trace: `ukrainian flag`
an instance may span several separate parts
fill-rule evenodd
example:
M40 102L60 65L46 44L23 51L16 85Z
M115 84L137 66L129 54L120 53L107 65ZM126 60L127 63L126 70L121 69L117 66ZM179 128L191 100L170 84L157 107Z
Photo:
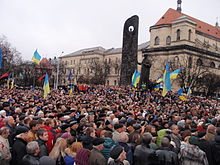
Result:
M136 89L138 82L139 84L140 78L140 72L137 72L136 69L132 76L132 84Z
M41 60L41 56L40 55L37 51L37 49L34 53L33 58L32 56L32 60L36 63L39 64Z
M170 79L176 79L181 70L181 68L177 69L174 71L170 73Z
M73 93L73 89L71 84L70 87L69 95L70 97Z
M158 85L154 86L154 90L157 91L159 91L160 88L163 88L163 84L156 84Z
M170 92L171 90L170 75L169 71L170 71L168 62L166 62L166 67L163 78L164 80L164 85L163 89L162 96L165 96L169 90Z
M162 76L159 76L156 81L158 83L162 82L163 80Z
M11 84L11 88L9 89L13 89L14 85L14 79L12 79Z
M179 97L182 101L186 101L188 99L185 97L183 92L184 92L183 88L181 88L181 89L177 91Z
M187 96L190 96L192 92L190 87L189 87L187 92Z
M49 81L48 75L47 72L45 77L43 89L44 89L44 99L47 97L50 92Z

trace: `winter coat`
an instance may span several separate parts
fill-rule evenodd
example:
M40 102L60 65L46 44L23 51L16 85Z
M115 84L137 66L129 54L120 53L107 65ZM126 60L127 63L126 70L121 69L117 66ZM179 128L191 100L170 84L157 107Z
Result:
M169 147L163 147L159 149L156 152L156 153L158 157L158 163L162 165L178 165L178 157L176 153L172 151L171 150Z
M13 145L12 150L12 164L21 165L22 165L21 161L23 157L27 154L26 152L26 148L27 142L22 139L18 137L17 137Z
M39 142L38 143L40 150L39 157L46 156L48 156L48 150L46 144L46 142L40 139L39 139L35 141Z
M134 159L135 165L149 165L153 164L153 160L152 160L154 155L156 155L155 152L155 150L151 149L150 148L150 147L143 144L137 146L136 147L134 151Z
M91 150L91 152L89 160L89 165L106 165L106 162L108 161L106 161L104 156L103 156L101 152L94 148Z
M133 154L131 148L128 144L123 142L119 142L118 144L123 147L125 152L126 152L126 160L128 160L131 165L132 165L133 161Z
M48 138L47 145L46 144L48 151L48 153L50 153L53 147L55 137L56 133L53 129L53 128L50 127L45 125L44 127L43 125L43 129L47 130L48 134Z
M9 161L11 160L11 156L9 144L8 139L6 139L1 136L0 137L0 143L4 144L3 145L3 149L1 153L2 154L0 158L1 165L9 165Z
M214 164L220 164L220 135L216 135L214 139L214 143L212 145L212 152L214 159L213 157L214 161Z
M83 148L87 149L92 150L93 146L92 148L93 145L92 142L94 138L90 136L83 136L82 139Z
M31 155L28 154L24 156L22 160L22 165L39 165L39 157L35 157Z
M178 155L180 163L180 165L191 165L189 164L198 165L208 165L208 162L205 152L201 150L198 146L184 143L182 143L180 149L179 155Z
M113 148L115 147L115 143L111 138L107 137L103 139L105 140L105 141L103 145L103 150L102 148L101 152L105 158L107 161L110 156L110 153Z
M214 155L212 151L212 147L211 142L204 139L199 139L198 142L198 147L205 152L209 163L209 165L215 165L214 160Z

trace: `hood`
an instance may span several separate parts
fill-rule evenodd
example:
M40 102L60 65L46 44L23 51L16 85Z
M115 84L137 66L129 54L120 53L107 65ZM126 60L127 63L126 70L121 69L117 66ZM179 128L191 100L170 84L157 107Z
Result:
M103 139L105 140L105 141L103 145L104 145L105 148L111 148L114 144L115 146L115 143L111 138L107 137Z

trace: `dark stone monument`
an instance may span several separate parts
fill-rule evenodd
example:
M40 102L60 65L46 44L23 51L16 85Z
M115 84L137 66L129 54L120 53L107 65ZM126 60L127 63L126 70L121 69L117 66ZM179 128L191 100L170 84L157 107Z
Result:
M138 42L138 31L139 19L137 15L135 15L126 20L126 21L124 25L123 36L122 56L121 70L120 77L120 81L119 85L122 86L131 85L131 83L132 75L137 67L137 60Z
M142 65L141 70L140 85L145 84L146 84L146 87L149 88L150 88L151 83L149 79L150 73L151 63L147 56L145 54L145 57L142 62L141 65L141 67Z

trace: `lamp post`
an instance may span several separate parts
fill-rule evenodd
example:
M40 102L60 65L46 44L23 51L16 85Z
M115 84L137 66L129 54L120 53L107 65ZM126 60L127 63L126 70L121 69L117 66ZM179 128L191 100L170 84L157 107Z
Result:
M58 61L56 61L57 63L57 70L56 81L56 85L55 89L58 89L59 79L59 70L60 64L59 57L63 55L61 54L65 53L62 51L60 55L56 60Z

